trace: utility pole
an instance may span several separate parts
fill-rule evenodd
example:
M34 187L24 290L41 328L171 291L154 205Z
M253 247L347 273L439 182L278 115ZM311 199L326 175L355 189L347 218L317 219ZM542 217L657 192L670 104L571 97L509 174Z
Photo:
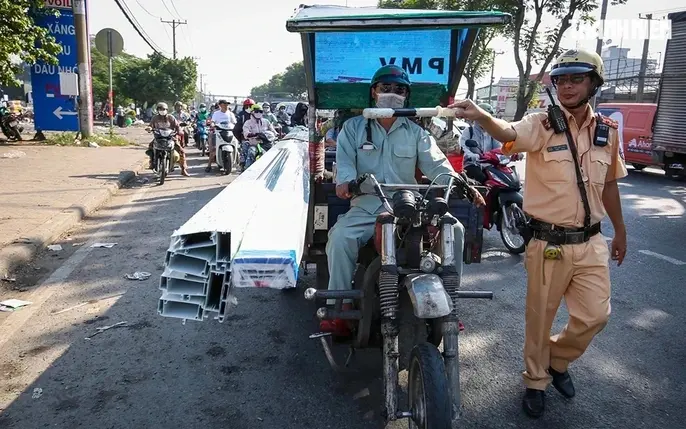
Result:
M505 53L501 51L497 52L494 49L493 54L493 58L491 70L491 74L489 88L488 104L492 104L492 91L494 80L494 71L495 59L496 55L501 55Z
M93 107L91 89L91 75L89 53L89 38L87 29L86 8L86 0L74 0L72 4L72 8L74 16L74 25L76 36L79 89L78 115L80 131L83 139L91 136L93 132Z
M609 0L603 0L601 7L601 14L600 18L602 30L598 36L597 40L596 49L596 53L602 57L602 49L604 38L604 28L607 12ZM592 106L595 108L597 104L598 93L597 91L593 99ZM599 91L602 89L600 88L597 90Z
M180 25L187 25L187 21L185 19L183 22L179 20L172 19L171 21L166 21L161 19L161 22L171 24L172 28L173 53L173 59L177 59L176 40L176 28Z
M639 15L640 19L647 19L647 34L644 40L642 56L640 67L638 84L637 95L637 102L639 103L643 102L644 90L648 56L651 20L653 15L651 14L646 14L645 18Z

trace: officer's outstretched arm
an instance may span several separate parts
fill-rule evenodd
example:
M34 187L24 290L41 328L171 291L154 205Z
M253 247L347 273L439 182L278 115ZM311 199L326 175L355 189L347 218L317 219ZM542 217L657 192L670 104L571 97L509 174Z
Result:
M509 124L514 134L514 138L502 139L492 133L491 135L498 140L504 143L501 150L506 155L523 152L536 152L541 150L546 142L545 133L548 131L546 127L547 121L547 113L534 113L524 117L522 120Z
M357 147L356 143L358 140L353 126L349 126L353 121L344 125L339 134L337 142L336 155L336 166L337 170L336 181L337 185L343 184L351 181L357 179L356 158L357 153L356 149Z

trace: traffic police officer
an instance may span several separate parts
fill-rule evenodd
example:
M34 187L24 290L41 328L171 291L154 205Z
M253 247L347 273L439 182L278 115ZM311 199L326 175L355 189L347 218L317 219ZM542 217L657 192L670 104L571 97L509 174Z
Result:
M524 358L526 370L523 374L526 389L522 407L530 417L541 417L545 407L545 390L550 383L566 398L574 397L575 391L568 369L569 364L581 356L592 340L606 325L610 312L610 283L608 261L610 257L620 266L626 253L626 236L617 181L627 175L615 121L593 112L588 102L604 82L604 67L600 56L593 52L582 50L568 50L554 62L550 75L562 108L549 108L548 113L533 113L512 124L492 117L469 100L460 101L450 106L458 109L458 115L478 122L493 137L505 143L502 150L506 154L527 152L524 210L531 219L525 230L532 238L527 247L525 265L528 274ZM563 296L569 313L568 323L558 335L549 336L553 321ZM600 223L607 212L615 233L609 253L606 241L600 232Z
M366 173L373 173L380 183L416 184L415 173L417 167L430 179L435 179L440 173L454 173L454 170L429 134L407 118L397 117L374 120L368 120L361 115L346 120L338 136L336 157L337 169L336 195L347 200L352 197L348 188L348 183ZM385 211L379 198L373 194L354 197L349 211L339 219L330 231L326 249L330 276L328 290L351 290L359 249L372 238L377 215ZM389 65L379 68L371 80L370 103L373 99L377 108L403 108L410 94L410 83L408 74L401 68L395 65ZM320 330L344 337L351 334L344 319L322 320ZM462 265L464 241L464 228L459 222L455 224L455 239L454 250L458 273L462 274ZM478 206L484 203L477 191L471 190ZM446 183L449 179L446 175L443 182L439 178L438 183ZM349 307L350 303L344 301L344 307Z

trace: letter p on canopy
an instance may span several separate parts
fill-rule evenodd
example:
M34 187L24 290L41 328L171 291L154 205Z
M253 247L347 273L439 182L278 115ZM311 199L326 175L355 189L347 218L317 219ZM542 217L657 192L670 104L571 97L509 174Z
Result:
M434 58L430 58L428 61L428 67L437 71L438 74L444 74L445 70L445 58L436 57Z

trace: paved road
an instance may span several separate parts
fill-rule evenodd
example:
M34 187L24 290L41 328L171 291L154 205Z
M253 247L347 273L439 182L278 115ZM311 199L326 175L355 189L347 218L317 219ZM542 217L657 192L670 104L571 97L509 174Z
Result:
M172 177L162 188L142 183L123 191L63 244L72 255L46 256L36 263L50 269L59 266L41 289L33 288L16 297L31 296L36 303L8 317L0 312L0 427L28 429L41 427L74 428L377 428L380 383L374 366L380 363L378 351L362 352L359 363L367 368L354 375L336 376L329 368L317 344L306 338L316 327L313 306L303 300L301 291L239 290L239 305L223 325L213 321L185 324L156 316L158 278L171 232L219 192L231 178L205 175L195 159L191 163L195 178ZM613 318L583 358L572 367L579 393L573 401L565 401L551 389L548 398L548 413L541 421L531 422L520 411L525 276L520 258L505 254L497 233L487 232L487 250L482 264L467 266L465 282L469 288L495 290L494 301L465 301L461 316L467 327L461 340L464 410L463 428L669 428L682 427L686 418L685 363L686 256L683 241L686 236L686 188L651 172L633 173L622 184L630 250L624 266L613 269ZM110 250L67 246L70 242L110 241L119 243ZM151 271L153 278L140 282L126 281L122 276L133 271ZM129 326L107 331L85 341L99 327L114 324L126 320ZM312 273L303 280L302 288L313 283ZM562 313L554 326L559 329L565 321Z

